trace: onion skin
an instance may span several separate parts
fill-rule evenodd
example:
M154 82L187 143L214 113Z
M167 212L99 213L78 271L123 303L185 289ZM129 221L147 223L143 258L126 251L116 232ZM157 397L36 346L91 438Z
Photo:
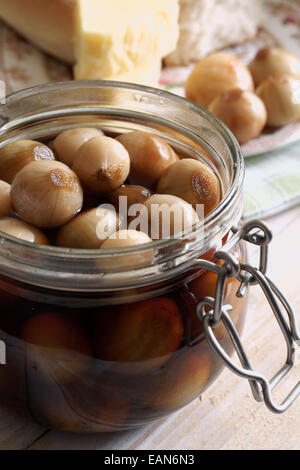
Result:
M255 86L258 86L270 76L278 74L289 76L300 80L300 59L292 53L282 48L264 48L257 54L253 61L249 64L249 68L254 80Z
M134 185L125 185L121 186L117 189L106 196L108 200L116 209L119 213L120 197L127 197L127 204L128 210L132 205L140 203L147 198L151 196L152 192L148 189L142 186Z
M206 108L210 105L210 103L222 93L232 89L237 88L250 91L254 91L254 86L252 76L247 68L237 57L224 53L215 53L208 56L196 64L185 85L186 97L195 103Z
M239 142L242 144L256 138L262 133L267 121L267 112L263 101L257 96L254 93L242 90L236 89L222 94L211 103L208 110L221 120L233 133Z
M91 362L92 352L90 342L87 334L83 326L70 316L56 311L45 311L29 317L22 330L21 335L22 340L26 342L26 347L28 368L35 377L35 380L41 383L60 384L66 384L74 381L80 379L90 366Z
M147 209L148 221L148 234L153 240L162 239L167 239L188 229L189 229L199 222L199 218L196 212L191 205L182 199L173 195L163 194L156 194L145 200L144 205Z
M142 374L158 369L164 365L178 348L183 337L184 329L180 312L175 302L167 297L159 297L114 308L110 311L102 311L95 319L93 327L94 339L93 343L96 357L105 361L109 361L112 368L117 371L128 374Z
M278 74L270 77L261 84L256 91L257 95L261 98L264 103L267 110L268 119L267 120L267 125L271 127L279 127L287 125L300 120L300 84L298 80Z
M35 161L51 161L56 159L51 149L47 146L37 141L29 140L20 140L8 144L0 149L0 179L12 185L12 183L16 175L20 171L28 164Z
M11 194L11 186L7 183L3 181L0 180L0 217L5 217L10 216L12 212L11 197L10 192Z
M150 243L152 242L151 238L147 234L133 230L122 230L113 234L102 244L101 249L115 249L122 248Z
M53 142L53 148L59 160L64 163L71 167L77 152L82 145L89 140L94 137L98 136L103 135L102 131L95 128L77 128L66 130L59 134Z
M151 243L152 239L145 233L134 230L121 230L111 235L102 245L100 249L109 250L120 250L120 255L114 255L109 262L110 269L118 270L123 269L137 269L143 267L148 266L154 256L153 248L145 248L145 250L139 253L129 254L122 254L122 249L132 247L137 247L141 245L145 245Z
M167 168L179 159L169 144L165 140L154 134L136 131L137 132L131 132L117 137L117 140L123 144L129 153L131 165L129 177L129 183L135 185L140 185L152 188L163 173Z
M43 245L49 245L49 242L46 236L41 231L34 227L18 219L14 218L6 217L8 218L0 218L0 231L7 234L19 239L32 243Z
M99 207L87 211L80 214L60 229L57 238L56 246L71 248L94 249L100 248L104 240L117 231L121 225L121 221L119 218L117 212ZM100 232L100 225L101 223L107 227L106 234Z
M29 164L17 174L12 184L11 195L13 208L20 217L25 221L39 227L58 227L66 223L70 220L81 210L83 202L83 191L77 176L71 169L62 163L56 161L52 162L33 162Z
M183 159L169 168L160 179L157 186L157 193L164 194L171 194L180 198L192 205L195 210L198 205L203 205L204 215L208 215L219 203L221 199L221 189L219 181L217 177L209 167L198 161L193 159Z
M191 352L189 355L184 355L174 362L170 361L169 365L166 365L166 369L163 374L157 376L155 382L155 386L151 392L151 397L148 404L153 408L160 410L173 410L181 408L186 405L198 396L207 385L210 376L211 368L211 360L209 354L203 350L196 353Z
M128 153L124 146L115 139L104 136L100 136L91 139L80 147L73 162L73 169L80 179L84 187L91 192L98 194L103 194L114 190L123 184L129 175L130 167L130 161Z

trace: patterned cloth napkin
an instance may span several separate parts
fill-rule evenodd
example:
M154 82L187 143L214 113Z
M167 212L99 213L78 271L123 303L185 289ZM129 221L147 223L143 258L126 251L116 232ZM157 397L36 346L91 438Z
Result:
M246 159L246 173L244 191L244 219L260 217L268 217L294 206L300 203L300 141L289 146L273 152Z

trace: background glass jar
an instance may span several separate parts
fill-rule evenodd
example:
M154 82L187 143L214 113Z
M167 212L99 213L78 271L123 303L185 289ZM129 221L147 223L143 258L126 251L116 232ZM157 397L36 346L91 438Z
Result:
M237 225L241 216L244 167L239 147L231 133L209 113L183 99L159 90L114 82L93 82L89 81L49 85L26 90L10 96L1 108L0 146L24 138L48 141L63 130L76 127L98 127L111 136L134 130L150 130L167 140L180 156L198 159L211 167L220 180L223 197L218 207L205 218L203 225L186 232L181 239L155 241L151 247L129 248L119 251L95 250L70 250L33 245L1 234L0 261L0 339L6 344L7 364L0 367L0 393L11 407L25 409L38 421L46 426L73 431L92 432L131 429L166 415L192 401L213 382L222 369L222 363L207 344L196 309L198 300L205 296L214 297L217 275L197 269L197 259L214 260L214 253L222 247L233 225ZM225 302L233 306L231 317L238 330L242 330L246 309L246 298L238 299L235 295L239 285L238 280L228 279L226 286ZM226 351L231 352L230 342L224 326L218 326L214 332ZM247 256L239 244L234 250L239 261Z

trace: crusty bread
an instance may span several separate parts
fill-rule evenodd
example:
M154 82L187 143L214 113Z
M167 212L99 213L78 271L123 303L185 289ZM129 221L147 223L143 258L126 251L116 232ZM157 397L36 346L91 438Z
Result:
M167 65L182 65L202 58L211 52L217 50L227 47L231 45L238 44L255 37L259 25L263 24L263 12L261 0L180 0L180 17L179 21L180 31L180 35L176 50L165 59Z

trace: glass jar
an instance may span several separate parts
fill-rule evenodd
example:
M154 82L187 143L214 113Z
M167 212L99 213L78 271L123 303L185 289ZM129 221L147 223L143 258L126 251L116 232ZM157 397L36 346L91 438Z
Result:
M214 311L220 310L220 303L233 306L230 317L239 334L242 330L246 313L247 295L236 295L241 285L251 282L250 276L234 276L235 266L247 266L245 249L232 228L238 225L241 217L244 164L240 149L234 137L222 124L206 111L183 99L159 90L116 82L95 82L90 81L52 84L22 91L8 97L6 104L0 108L0 147L17 139L28 138L47 142L63 130L75 127L98 127L110 135L136 130L149 130L166 139L179 154L201 160L211 167L220 180L223 197L218 207L204 219L204 223L178 238L153 242L152 247L128 248L121 251L67 249L34 245L0 234L0 343L6 354L5 365L0 365L0 396L15 410L25 410L43 426L76 432L98 432L130 429L149 423L185 406L207 389L220 373L224 365L217 348L208 345L202 321L210 303L215 298ZM230 355L235 347L225 325L217 321L214 325L214 337L223 353ZM219 256L225 246L230 247L231 268L227 256Z

